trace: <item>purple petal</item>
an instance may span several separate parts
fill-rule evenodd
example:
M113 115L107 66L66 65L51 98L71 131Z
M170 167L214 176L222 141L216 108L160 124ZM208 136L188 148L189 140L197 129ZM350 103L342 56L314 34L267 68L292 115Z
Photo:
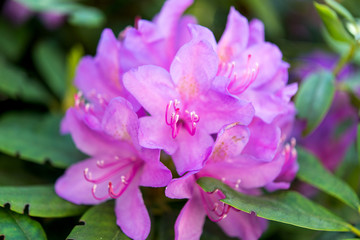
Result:
M185 15L187 16L183 16L180 20L178 28L178 36L176 40L176 50L177 50L182 46L187 43L192 39L191 33L189 32L188 25L198 24L197 23L197 19L194 17L190 15Z
M117 223L125 234L131 238L135 240L142 240L146 239L149 234L150 230L150 218L146 208L143 200L142 195L134 179L134 184L131 184L127 189L116 201L115 211L117 219Z
M237 124L232 124L225 127L219 132L212 152L210 158L212 162L226 161L230 158L240 155L240 154L249 140L250 133L248 128L244 126Z
M192 171L201 169L210 152L211 147L213 144L213 140L211 136L205 132L201 131L196 131L195 135L191 136L185 129L181 129L179 133L176 138L179 147L176 152L172 155L174 164L175 164L177 172L181 175L188 171Z
M165 119L161 117L144 117L140 119L139 138L140 145L147 148L156 149L162 149L166 151L170 155L174 153L178 147L176 140L172 138L171 130L172 131L171 127L165 124Z
M146 65L148 66L142 66L137 69L131 70L125 74L124 73L123 81L126 88L139 102L151 115L160 115L165 116L165 112L167 105L170 100L178 99L178 95L175 91L175 87L168 72L162 68L155 66Z
M267 124L258 118L254 118L253 122L249 126L251 136L248 143L244 149L243 154L248 154L262 161L271 161L274 157L277 152L278 146L280 144L281 132L279 128L274 124Z
M218 222L220 226L228 236L240 238L244 240L255 240L259 239L261 235L267 227L267 220L257 217L254 213L250 214L241 211L237 211L231 208L227 216L227 217Z
M200 193L196 193L198 194L194 194L192 198L190 198L181 211L176 221L175 226L175 240L199 240L202 233L202 230L205 220L206 213L205 212L202 201L200 197ZM200 191L197 187L195 191Z
M185 45L179 50L172 63L170 69L170 73L179 93L183 100L190 101L197 98L201 94L210 89L212 81L216 74L218 67L218 59L217 55L208 42L201 41L199 42L191 42Z
M249 26L249 39L248 46L251 46L256 44L261 43L265 41L264 26L264 25L261 20L256 19L254 19L250 21Z
M157 187L163 187L165 186L171 181L172 177L171 171L164 166L159 160L159 158L158 157L157 163L149 163L144 165L143 170L141 175L140 186Z
M94 184L86 180L84 176L84 170L92 166L96 165L97 159L91 158L93 159L88 159L72 165L66 170L65 174L56 181L55 188L56 193L61 197L67 200L76 204L98 204L102 202L94 198L92 194L92 189Z
M180 199L187 198L191 198L193 194L194 188L195 186L196 188L196 184L194 176L198 171L193 171L187 173L183 176L180 178L174 179L170 182L166 188L165 193L166 196L170 198Z
M217 49L217 43L215 37L212 32L212 31L207 28L200 25L194 24L192 24L188 26L189 32L190 30L191 36L193 41L207 41L212 47L215 52Z
M221 60L225 62L229 62L235 57L239 55L248 44L249 32L249 28L247 19L240 14L235 8L231 7L227 22L226 28L219 42L218 47L218 53Z

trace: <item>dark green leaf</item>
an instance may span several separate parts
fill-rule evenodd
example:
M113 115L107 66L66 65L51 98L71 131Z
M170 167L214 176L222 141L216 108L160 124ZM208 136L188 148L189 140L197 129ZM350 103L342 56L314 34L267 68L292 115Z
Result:
M0 208L0 237L3 236L7 240L34 240L32 239L41 240L46 239L45 233L40 224L36 221L25 215L18 214L4 208Z
M297 148L298 154L298 160L300 167L297 177L303 181L308 183L316 187L329 194L342 201L346 204L355 209L360 209L360 201L357 196L353 189L346 184L346 183L329 172L324 168L317 158L310 153L303 149L299 147Z
M36 45L34 49L33 56L35 64L41 74L46 82L56 95L57 95L59 99L62 99L64 95L66 83L66 72L65 57L60 48L55 44L49 41L43 41Z
M28 186L22 187L4 186L0 187L0 206L5 206L6 203L10 204L10 209L15 212L19 213L23 213L28 204L28 213L30 216L41 217L60 217L77 216L83 213L87 208L87 206L73 204L61 198L55 193L53 185L40 185L38 186Z
M2 53L11 60L18 60L23 52L28 42L30 35L28 29L24 26L15 27L8 24L3 21L0 20L0 52Z
M0 59L0 92L10 98L15 99L19 98L25 101L40 103L49 103L50 97L46 90L38 82L31 79L27 77L25 73L21 70L7 63L2 59Z
M356 139L357 145L356 145L357 147L357 151L359 163L360 163L360 122L357 127L357 141Z
M295 103L299 118L304 118L307 120L307 124L306 128L303 133L305 135L311 133L322 121L331 105L334 96L335 90L335 81L334 76L331 72L327 71L319 71L308 76L303 82L299 90L295 99Z
M355 20L351 13L343 6L339 3L334 0L325 0L326 3L338 13L348 20L349 21L355 22Z
M38 163L43 163L48 160L53 166L57 167L64 168L79 160L83 159L84 155L77 150L69 136L61 136L59 132L59 128L61 116L55 115L41 115L18 113L11 114L7 114L0 119L0 150L10 155L19 156L23 159Z
M104 239L123 240L127 240L129 239L120 229L116 224L116 219L114 211L114 202L112 201L95 206L91 208L81 217L80 221L84 224L75 226L68 237L68 239L81 240L93 240ZM128 220L131 221L131 219Z
M350 231L352 226L347 223L321 206L312 202L298 193L289 191L262 196L252 196L239 193L220 181L212 178L202 178L198 180L198 184L207 192L212 192L219 188L225 195L227 197L221 201L237 209L250 213L254 212L258 216L270 220L276 221L301 227L315 230L328 231Z
M324 4L321 4L314 2L316 8L327 30L332 37L336 40L346 42L350 42L354 40L352 38L346 30L343 24L335 12L331 8Z

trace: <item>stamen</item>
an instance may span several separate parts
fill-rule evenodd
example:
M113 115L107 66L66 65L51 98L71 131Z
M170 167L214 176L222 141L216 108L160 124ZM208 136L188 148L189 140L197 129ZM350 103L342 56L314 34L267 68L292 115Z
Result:
M201 191L201 195L204 205L205 209L210 220L214 222L218 222L226 217L230 209L230 206L222 202L220 202L220 200L225 198L225 196L222 192L217 189L216 190L212 192L208 192L205 196L204 191Z
M94 186L93 184L92 190L92 194L94 198L101 201L106 199L110 196L106 195L102 197L100 197L96 196L96 192L95 194L97 186L96 183Z
M89 182L97 184L102 182L114 175L125 168L131 165L132 165L132 163L128 163L124 165L116 168L110 171L106 172L107 173L97 179L92 179L92 173L88 171L90 170L87 168L85 168L84 173L84 178Z

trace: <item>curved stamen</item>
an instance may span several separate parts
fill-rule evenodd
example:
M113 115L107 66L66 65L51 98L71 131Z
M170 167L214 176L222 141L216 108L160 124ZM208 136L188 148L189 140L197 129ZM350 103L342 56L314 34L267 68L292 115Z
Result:
M108 192L110 197L115 199L121 196L126 189L128 188L129 184L132 180L134 177L136 173L137 169L135 166L132 170L128 179L124 178L126 177L122 175L121 178L120 191L117 193L115 193L114 188L112 182L109 182L109 187Z
M133 161L132 159L128 158L126 158L119 160L120 158L117 156L115 156L114 159L114 161L110 161L106 163L104 160L98 160L96 163L97 167L101 168L102 169L108 168L122 163L128 162L128 163Z
M95 185L97 184L93 185L92 190L92 194L94 198L101 201L106 199L110 196L106 195L102 197L100 197L96 196L95 192L96 192L97 185Z
M109 171L104 175L96 179L92 179L92 174L89 170L88 168L84 169L84 178L89 182L97 184L104 181L117 173L121 170L122 170L132 164L133 163L126 163L125 165L118 167L110 171Z
M220 221L226 217L230 209L230 206L226 204L219 201L221 199L225 198L225 196L222 192L217 189L216 190L212 192L208 192L207 195L204 195L204 191L201 191L201 197L203 201L207 215L211 221L215 222L219 222ZM217 194L217 196L215 195L213 194Z

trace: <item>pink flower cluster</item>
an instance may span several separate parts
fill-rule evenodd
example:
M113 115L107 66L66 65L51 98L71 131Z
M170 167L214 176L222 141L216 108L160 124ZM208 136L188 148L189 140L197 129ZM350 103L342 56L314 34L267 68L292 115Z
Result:
M248 21L232 7L230 11L226 28L218 43L209 29L196 24L196 18L182 15L193 0L168 0L161 11L152 21L138 20L135 27L128 27L116 38L110 30L104 30L95 57L84 57L78 66L75 83L81 92L75 96L76 105L68 110L62 124L62 132L71 134L77 147L91 157L70 167L56 183L56 192L62 197L77 204L97 204L112 198L116 199L115 211L117 218L117 223L125 234L134 239L146 239L150 230L150 218L143 201L139 186L154 187L167 187L165 193L167 197L189 199L180 213L175 225L175 239L199 239L206 216L219 224L227 235L244 239L258 239L266 226L266 220L234 209L220 202L223 195L220 190L210 194L203 191L196 183L197 179L205 176L219 179L241 193L259 195L263 186L270 191L288 188L298 169L296 159L295 142L285 143L294 122L295 109L290 100L297 90L297 84L288 84L288 64L282 61L282 55L278 47L264 40L264 25L258 20ZM180 178L172 179L172 173L160 162L160 151L164 151L173 161Z

